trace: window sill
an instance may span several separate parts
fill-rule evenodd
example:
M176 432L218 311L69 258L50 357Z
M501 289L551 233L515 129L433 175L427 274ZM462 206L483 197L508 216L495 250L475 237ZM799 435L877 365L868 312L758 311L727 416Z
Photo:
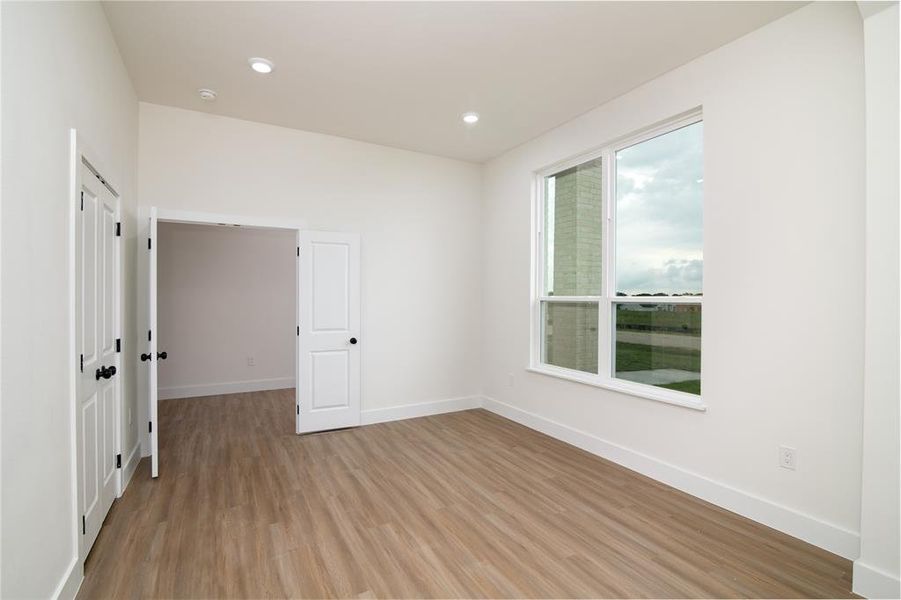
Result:
M703 402L701 397L677 391L640 384L583 373L541 365L527 368L529 372L545 375L647 399L700 411L707 411L707 405Z

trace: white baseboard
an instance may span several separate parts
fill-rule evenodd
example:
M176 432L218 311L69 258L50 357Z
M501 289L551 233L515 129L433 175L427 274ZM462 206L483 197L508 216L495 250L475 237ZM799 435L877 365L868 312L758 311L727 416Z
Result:
M278 378L250 380L220 383L164 387L159 388L159 399L163 400L206 396L283 389L295 387L295 380L292 376L284 378Z
M83 564L80 562L76 552L76 554L56 588L52 596L53 600L74 600L80 588L83 578Z
M482 407L482 398L478 396L463 397L383 408L364 410L361 414L361 424L364 425L440 414Z
M778 504L765 499L610 442L588 433L487 397L483 399L483 407L499 415L563 441L721 507L783 532L851 560L859 556L859 537L857 533Z
M130 452L126 459L122 468L122 483L120 497L127 487L133 476L141 459L140 451L140 442L137 442Z
M869 599L896 598L901 597L901 579L876 568L867 565L859 559L854 562L853 569L853 582L852 591L857 594Z

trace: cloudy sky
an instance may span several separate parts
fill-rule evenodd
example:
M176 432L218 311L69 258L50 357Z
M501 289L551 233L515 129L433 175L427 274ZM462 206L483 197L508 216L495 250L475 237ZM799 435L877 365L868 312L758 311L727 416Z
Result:
M703 186L702 123L697 123L619 151L616 157L616 290L630 295L644 292L673 294L702 291L702 200Z

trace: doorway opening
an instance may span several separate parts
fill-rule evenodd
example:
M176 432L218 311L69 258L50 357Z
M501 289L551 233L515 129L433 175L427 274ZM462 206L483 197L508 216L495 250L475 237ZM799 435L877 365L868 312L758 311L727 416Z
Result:
M140 358L145 365L148 423L145 454L151 456L151 477L160 475L160 403L175 398L206 398L233 393L274 391L294 387L295 434L360 425L361 416L360 379L361 349L360 239L358 233L307 231L300 222L158 209L150 207L144 220L147 248L144 271L146 344Z
M158 394L162 419L171 424L166 412L180 402L194 403L205 410L235 412L237 404L259 400L271 405L278 417L273 432L294 431L296 384L296 315L297 297L296 232L288 229L263 228L160 221L158 225L157 285L158 341ZM161 434L168 437L176 432L161 424ZM170 458L164 445L160 458L168 462Z

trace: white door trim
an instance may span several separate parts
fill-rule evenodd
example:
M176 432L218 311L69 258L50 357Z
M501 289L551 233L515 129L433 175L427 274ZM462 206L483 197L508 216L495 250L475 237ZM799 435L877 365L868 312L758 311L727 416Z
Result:
M79 472L77 459L79 436L77 424L77 380L79 373L76 332L76 242L77 208L80 198L82 163L87 163L92 170L103 174L104 183L117 199L117 222L122 222L122 197L114 174L74 127L69 135L69 212L67 261L68 281L67 289L68 311L68 350L70 358L69 383L70 476L73 559L79 572L79 581L85 558L81 542L81 517L79 503ZM124 388L122 383L129 363L120 356L118 371L114 384L117 388L117 417L115 421L115 437L116 453L122 455L122 416L124 412ZM116 318L117 338L122 339L124 330L124 291L123 254L120 236L116 251L118 286L115 295L117 305ZM115 475L116 497L121 496L123 488L122 468L117 468Z
M156 207L158 222L170 222L204 224L219 225L224 224L239 225L245 227L275 229L301 230L305 228L305 221L296 219L276 217L261 217L246 215L239 215L168 209Z
M139 260L138 299L149 298L149 272L149 261L147 257L147 239L149 231L140 227L146 227L152 212L155 211L157 223L164 222L215 225L237 225L248 228L292 230L296 232L296 246L300 241L300 232L305 229L306 224L305 220L282 217L266 217L161 208L150 206L143 206L138 209L139 230L136 241ZM149 386L138 383L139 423L149 423L151 412ZM137 332L144 331L149 320L149 305L145 299L137 312ZM142 456L151 456L151 436L147 426L139 427ZM299 356L299 337L295 339L295 405L299 402L297 383L297 356ZM298 288L295 305L299 307L299 269L296 278ZM149 373L149 367L146 371L142 369L142 373ZM297 324L299 317L299 312L295 320Z

